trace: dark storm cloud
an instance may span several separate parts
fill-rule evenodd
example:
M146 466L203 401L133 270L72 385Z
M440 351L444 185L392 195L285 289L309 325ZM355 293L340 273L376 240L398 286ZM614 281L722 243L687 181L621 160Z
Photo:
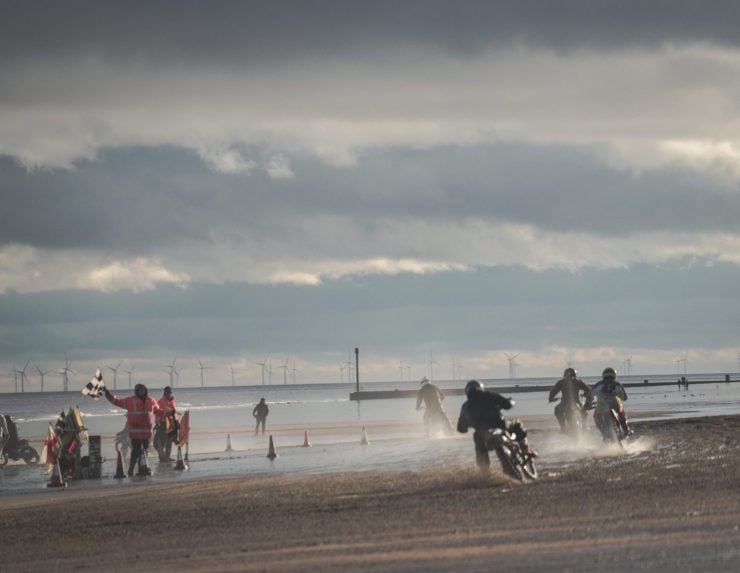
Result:
M667 349L680 347L701 339L703 346L725 345L737 339L737 319L740 309L735 287L740 281L740 269L732 264L707 266L694 273L677 263L657 268L639 264L629 269L589 270L576 273L553 269L541 273L517 267L482 268L471 272L367 278L329 282L322 288L246 285L196 285L186 290L164 288L138 295L67 292L25 294L7 293L0 295L0 335L6 341L0 348L0 357L7 359L32 353L62 356L70 349L90 360L96 356L148 354L157 348L193 354L238 355L246 349L251 353L342 350L354 344L392 355L414 346L442 345L451 352L513 347L614 345L627 347L643 345Z
M711 179L684 171L658 170L637 175L608 168L595 155L578 148L494 144L475 147L448 147L431 149L378 151L364 155L356 168L336 168L306 157L291 157L294 179L271 179L263 169L256 168L248 174L230 175L211 172L194 153L174 148L126 148L103 151L95 162L80 162L74 170L27 170L9 158L0 158L0 184L4 204L0 216L0 244L24 244L46 248L89 248L144 255L185 240L208 243L213 231L241 230L256 238L285 237L293 231L284 223L288 217L306 221L328 214L346 217L368 228L388 219L458 222L473 218L530 224L538 228L557 231L585 231L597 234L620 235L638 231L735 231L740 207L740 195ZM259 157L258 148L244 149L245 155Z
M494 2L490 1L415 0L397 1L300 0L261 2L224 1L210 2L188 1L96 2L5 2L0 20L0 61L29 57L94 55L114 59L143 59L165 63L176 61L201 62L213 60L238 66L289 59L364 52L373 46L384 47L403 44L430 45L457 53L475 52L492 45L523 43L557 49L635 46L652 46L666 42L688 42L705 41L736 45L740 42L740 4L732 1L598 1L590 0Z

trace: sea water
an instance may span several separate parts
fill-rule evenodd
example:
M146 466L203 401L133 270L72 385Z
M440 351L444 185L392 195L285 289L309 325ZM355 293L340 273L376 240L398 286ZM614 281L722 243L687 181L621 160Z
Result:
M471 437L460 435L435 439L427 438L413 397L374 400L350 401L349 396L355 384L328 384L182 388L173 388L178 411L190 410L192 435L188 450L188 472L173 472L171 463L159 464L152 449L153 482L231 475L314 474L325 472L390 471L418 470L431 466L472 464ZM0 413L11 415L20 425L20 434L40 450L49 422L71 407L79 406L89 434L108 436L103 442L103 480L79 480L73 486L122 485L114 479L116 456L111 435L123 428L126 412L103 399L93 400L77 392L0 394ZM628 388L629 399L625 406L630 417L650 418L702 416L738 413L740 401L740 382L725 382L724 375L713 374L693 377L712 383L690 384L688 391L677 386L675 375L651 376L648 383ZM43 488L48 480L41 466L27 466L21 462L12 462L0 472L0 490L7 492ZM553 404L547 403L547 392L520 392L509 394L517 403L507 415L520 417L536 425L535 418L546 419L548 427L554 425ZM263 396L270 407L266 436L254 436L253 408ZM552 385L553 379L484 380L488 389ZM416 390L418 382L398 381L361 384L361 391ZM443 405L454 424L464 399L463 395L448 395ZM272 462L266 459L268 434L281 427L280 437L276 444L278 458ZM310 437L311 448L303 447L304 429L318 425L336 428ZM365 425L376 430L369 435L369 444L362 444L358 428ZM436 382L443 389L464 387L464 381ZM120 398L131 394L129 388L118 388L113 390ZM156 400L161 396L162 388L151 388L150 393ZM640 377L622 377L623 382L644 382ZM227 436L233 451L225 451ZM547 462L547 452L541 452L543 464ZM656 382L674 382L670 385L658 386ZM389 430L380 431L386 422ZM294 436L286 428L295 429Z

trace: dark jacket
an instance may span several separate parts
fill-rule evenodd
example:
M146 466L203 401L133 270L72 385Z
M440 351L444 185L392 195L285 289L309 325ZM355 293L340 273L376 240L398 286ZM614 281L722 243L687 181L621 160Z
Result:
M579 393L583 392L586 398L590 400L591 394L591 390L588 385L578 378L562 378L554 385L549 394L549 401L553 401L558 393L562 393L562 403L579 403Z
M269 413L269 409L266 403L261 401L257 404L253 410L253 416L259 419L266 418Z
M511 400L491 391L484 390L472 393L466 402L462 405L457 426L458 431L465 434L471 426L478 431L484 431L494 428L505 428L505 423L501 413L502 409L507 410L511 408L512 404Z
M417 395L416 409L419 410L421 406L422 402L424 402L426 408L440 410L441 408L441 403L444 399L444 395L438 387L430 383L425 383L418 392Z

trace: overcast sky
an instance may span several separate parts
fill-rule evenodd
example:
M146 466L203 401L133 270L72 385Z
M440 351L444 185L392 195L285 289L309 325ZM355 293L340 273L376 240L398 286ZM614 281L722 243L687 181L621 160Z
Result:
M272 362L272 383L283 384L287 357L297 382L340 381L340 364L361 347L361 380L507 377L512 355L516 377L558 376L569 362L589 377L610 365L633 373L738 372L740 340L740 6L737 2L473 1L299 1L259 2L5 2L0 11L0 392L14 389L13 371L27 365L27 389L40 389L38 370L46 371L45 388L59 389L66 356L81 386L98 366L134 370L134 379L161 387L176 354L182 385L200 385L201 363L207 385L239 384L260 384L264 358Z

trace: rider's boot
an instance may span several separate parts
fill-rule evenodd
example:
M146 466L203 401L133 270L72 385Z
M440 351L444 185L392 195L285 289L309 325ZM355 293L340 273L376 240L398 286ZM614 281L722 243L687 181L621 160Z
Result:
M526 437L524 437L518 441L521 449L523 453L532 457L537 457L538 453L530 446Z
M619 417L620 417L620 422L624 430L626 435L631 435L635 432L631 429L624 413L622 412Z

